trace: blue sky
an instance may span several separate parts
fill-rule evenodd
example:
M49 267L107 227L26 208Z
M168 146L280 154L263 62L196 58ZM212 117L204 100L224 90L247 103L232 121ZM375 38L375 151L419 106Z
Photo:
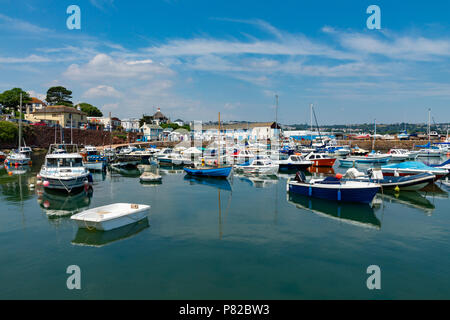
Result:
M0 91L20 87L38 97L43 97L50 86L62 85L72 90L74 102L88 102L97 106L106 114L110 112L119 117L140 117L143 113L151 114L157 106L172 119L201 120L215 120L219 111L224 120L272 121L275 117L275 92L279 95L279 121L286 124L309 122L309 103L315 103L319 123L326 124L372 123L375 118L379 123L412 122L426 122L429 107L437 122L448 122L450 117L450 2L445 1L224 1L174 0L132 1L106 0L74 1L45 1L0 0ZM381 7L381 30L368 30L366 9L371 3ZM66 9L73 3L81 8L81 30L68 30Z

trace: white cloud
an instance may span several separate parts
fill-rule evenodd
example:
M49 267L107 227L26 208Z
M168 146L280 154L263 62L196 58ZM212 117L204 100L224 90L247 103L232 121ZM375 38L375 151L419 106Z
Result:
M110 86L104 85L99 85L99 86L91 88L85 92L82 96L82 97L87 98L95 98L104 97L117 98L121 97L121 93L119 92L114 88Z
M118 58L114 58L104 53L98 54L87 63L83 65L73 64L68 67L64 74L65 77L74 80L93 80L118 78L143 79L148 79L156 75L172 75L174 72L166 66L154 62L150 60L136 61L128 61Z

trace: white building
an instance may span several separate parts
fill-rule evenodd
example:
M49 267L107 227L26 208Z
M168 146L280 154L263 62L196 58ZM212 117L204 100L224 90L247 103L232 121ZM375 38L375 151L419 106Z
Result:
M247 123L227 124L221 125L221 135L224 137L235 140L238 142L241 141L246 140L255 142L259 140L263 140L272 139L279 136L280 131L280 127L274 122L266 122L262 123ZM203 125L202 128L202 136L203 140L211 140L218 136L218 125ZM197 132L195 138L199 138Z
M122 126L126 132L139 132L140 127L139 124L139 119L133 118L122 119L121 124Z

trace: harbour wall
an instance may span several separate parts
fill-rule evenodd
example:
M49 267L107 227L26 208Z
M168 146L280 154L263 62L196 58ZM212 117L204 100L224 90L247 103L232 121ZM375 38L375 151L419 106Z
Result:
M385 152L393 148L406 149L413 149L415 145L424 145L428 143L428 140L380 140L375 141L374 149L377 151L381 151ZM338 140L338 144L343 145L347 145L353 148L353 147L357 146L364 149L368 150L372 150L372 144L373 144L372 140ZM302 142L302 144L308 144L303 142ZM433 142L439 142L438 140Z
M66 143L71 143L71 133L72 135L72 142L79 145L91 145L98 146L111 143L132 142L136 140L136 133L128 133L124 132L112 133L112 139L110 139L111 133L107 131L93 130L72 129L72 134L70 128L64 128L62 134L60 129L55 130L55 128L40 126L24 126L23 131L23 137L27 146L34 148L48 148L50 144L55 143L55 135L56 137L56 143L61 143L62 139ZM0 142L0 149L11 149L17 147L17 137L15 141L7 142Z

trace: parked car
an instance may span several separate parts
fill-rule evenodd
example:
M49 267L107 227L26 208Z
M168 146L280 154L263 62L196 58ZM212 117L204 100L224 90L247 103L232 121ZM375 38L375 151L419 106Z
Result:
M47 123L43 121L39 121L39 122L32 123L31 125L36 126L47 126Z

